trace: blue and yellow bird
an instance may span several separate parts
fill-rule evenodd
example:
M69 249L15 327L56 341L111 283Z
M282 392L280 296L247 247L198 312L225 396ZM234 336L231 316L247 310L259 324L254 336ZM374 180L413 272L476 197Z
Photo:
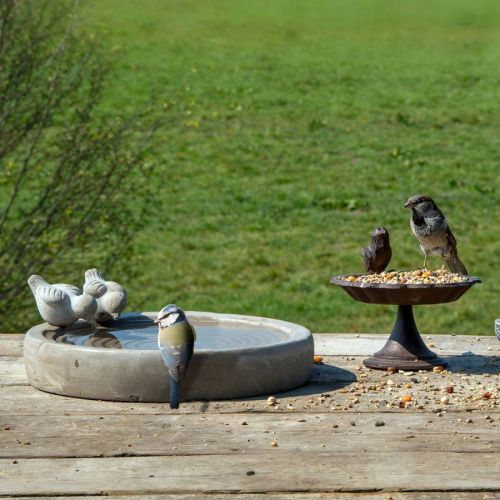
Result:
M194 344L196 338L196 334L194 329L188 321L183 310L173 304L170 304L161 309L155 322L159 326L158 339L158 344L163 360L169 371L170 400L170 407L176 410L179 406L180 396L179 384L184 377L193 354Z

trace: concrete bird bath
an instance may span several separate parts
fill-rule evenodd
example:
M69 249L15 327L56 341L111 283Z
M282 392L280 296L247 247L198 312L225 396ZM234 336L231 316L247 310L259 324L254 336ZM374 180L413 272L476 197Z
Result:
M83 320L63 329L44 323L31 328L26 334L24 346L24 357L29 383L38 389L61 395L93 399L121 401L168 402L168 373L157 346L157 326L152 323L157 313L127 313L120 320L107 322L103 329L95 329ZM256 396L290 390L306 383L312 373L314 345L310 331L299 325L274 319L204 312L186 312L187 316L197 333L194 355L182 385L181 396L182 400L215 400Z

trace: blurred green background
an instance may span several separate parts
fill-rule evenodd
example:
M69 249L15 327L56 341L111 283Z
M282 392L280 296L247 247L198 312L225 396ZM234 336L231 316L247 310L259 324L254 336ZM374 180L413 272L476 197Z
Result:
M167 96L157 110L168 114L169 126L156 136L159 196L151 199L152 215L135 241L134 257L108 278L124 282L130 294L130 309L154 310L174 301L186 309L261 315L302 323L315 332L389 332L395 307L360 304L327 283L332 274L362 271L361 251L374 227L382 224L390 230L393 248L392 268L413 269L424 263L416 241L409 233L409 212L402 207L408 196L422 192L433 196L448 218L459 244L459 254L471 273L484 279L457 303L416 308L416 318L422 333L492 334L494 318L500 317L499 276L500 26L500 2L453 0L411 2L356 0L226 0L92 0L81 5L84 19L104 32L116 65L115 77L106 94L107 111L138 107L156 96ZM433 258L429 267L440 267L440 259Z

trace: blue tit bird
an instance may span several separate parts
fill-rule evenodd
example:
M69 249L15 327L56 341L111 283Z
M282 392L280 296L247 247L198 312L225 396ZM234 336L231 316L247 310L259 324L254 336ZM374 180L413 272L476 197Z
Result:
M169 304L160 310L155 323L159 325L158 340L158 344L163 360L169 371L170 406L173 410L179 408L180 394L179 387L180 381L184 378L190 361L193 355L194 345L196 338L196 334L194 329L188 321L183 310L173 304Z

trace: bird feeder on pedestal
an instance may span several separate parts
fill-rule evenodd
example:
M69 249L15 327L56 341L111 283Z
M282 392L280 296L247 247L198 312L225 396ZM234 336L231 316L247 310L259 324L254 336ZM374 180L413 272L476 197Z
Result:
M398 310L396 320L391 335L383 348L367 359L363 363L366 367L378 369L386 369L390 368L408 370L432 369L436 366L446 366L447 362L440 358L425 345L416 325L413 314L413 306L419 305L449 303L458 300L473 284L481 282L480 278L467 276L465 281L454 283L426 284L418 284L364 283L360 281L349 281L348 277L358 277L363 275L338 275L331 278L331 284L338 285L355 300L366 303L375 304L398 305Z

